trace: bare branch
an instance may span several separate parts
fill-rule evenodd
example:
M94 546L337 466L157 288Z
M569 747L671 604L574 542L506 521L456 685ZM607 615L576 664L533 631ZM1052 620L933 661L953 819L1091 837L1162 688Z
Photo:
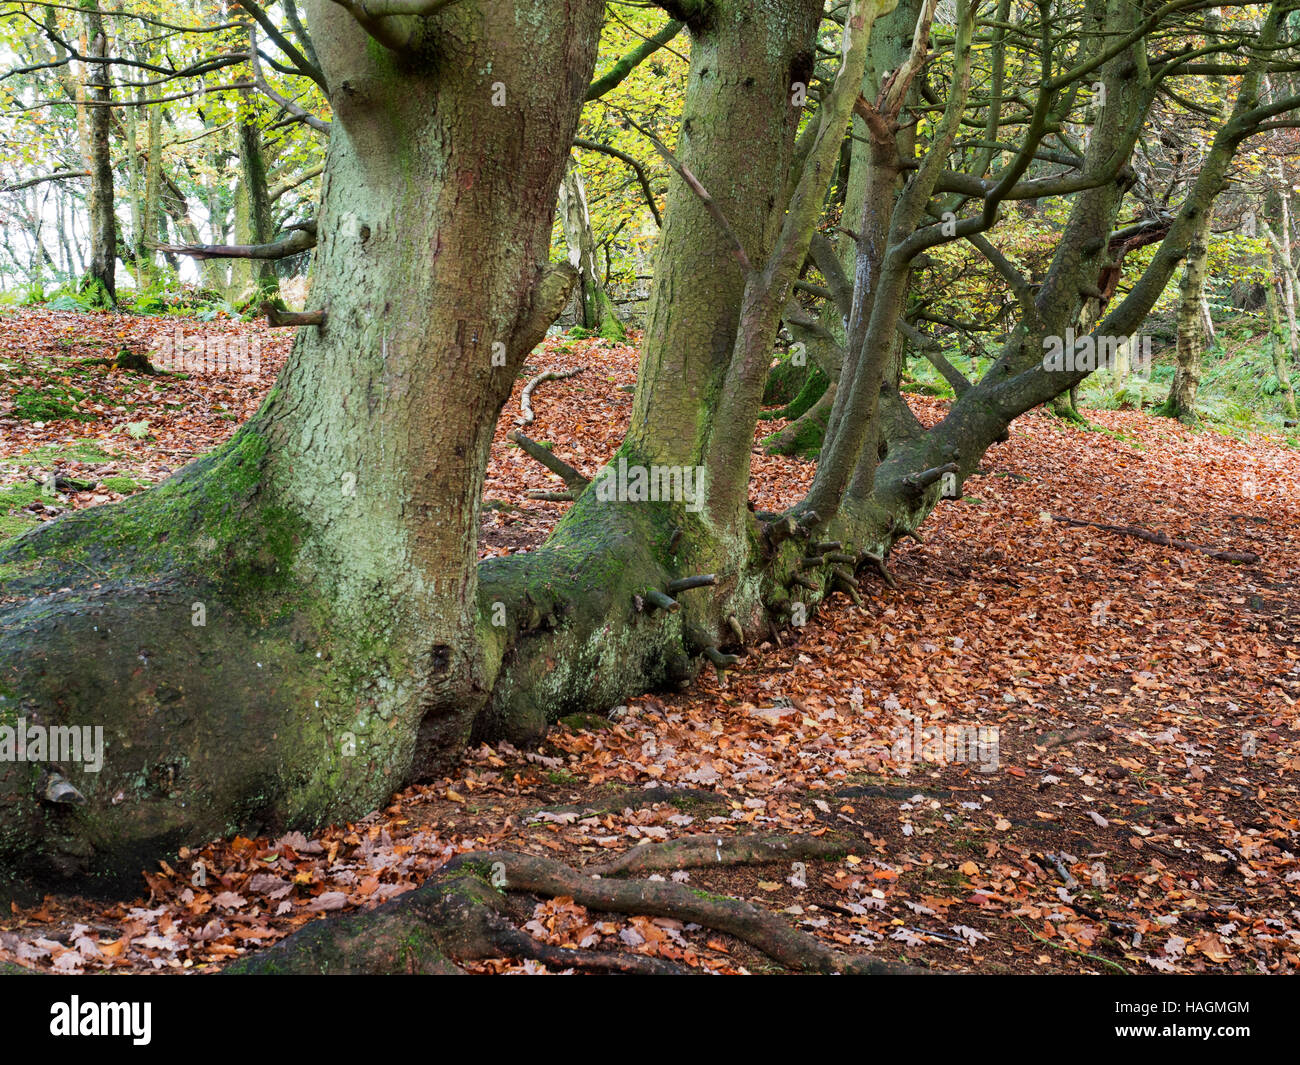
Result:
M743 245L718 204L690 170L670 151L656 135L619 109L620 113L628 123L650 141L652 145L664 160L686 183L694 192L727 239L734 257L748 275L754 275L756 271Z
M273 242L257 245L156 245L157 250L167 253L183 255L199 260L218 258L233 258L263 260L278 260L308 251L316 246L316 222L310 221L294 227L283 236Z
M67 170L56 172L3 186L0 191L11 192L23 190L45 182L90 177L90 172L86 170Z

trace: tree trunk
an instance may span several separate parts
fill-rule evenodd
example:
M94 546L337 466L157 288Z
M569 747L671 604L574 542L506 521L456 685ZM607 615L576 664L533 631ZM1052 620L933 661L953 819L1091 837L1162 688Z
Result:
M133 266L137 291L143 290L145 283L142 269L144 240L142 217L142 205L143 195L139 151L137 107L127 108L125 120L128 173L128 192Z
M334 119L324 178L312 304L327 314L326 324L301 330L288 364L258 413L229 443L147 494L37 528L0 553L8 590L46 592L7 610L0 645L1 714L49 725L102 725L108 750L101 773L73 774L87 804L51 816L34 763L0 764L0 858L29 875L137 875L144 855L241 827L315 823L372 809L395 787L459 754L493 683L480 635L476 566L480 499L492 429L524 359L562 307L574 278L570 267L547 268L556 194L594 64L603 3L579 0L560 10L545 0L477 0L425 20L424 58L399 58L373 41L343 8L320 0L311 9L317 50L332 88Z
M240 177L235 194L235 243L256 245L270 242L275 234L260 128L252 118L239 121L236 131L237 151ZM279 295L279 286L273 261L265 260L236 260L231 265L230 301L238 305L254 304ZM246 103L251 109L251 93L245 92Z
M47 811L26 768L5 767L0 851L36 868L136 870L135 855L234 828L300 824L371 809L397 784L446 764L471 736L533 739L564 712L603 709L651 686L688 681L704 658L725 669L736 650L837 590L855 595L859 576L888 575L884 553L925 519L949 471L961 481L1013 418L1082 379L1044 367L1043 338L1077 320L1085 287L1095 283L1126 185L1113 175L1078 196L1053 263L992 370L927 433L885 376L914 260L939 227L921 223L965 114L974 17L961 1L946 110L890 216L882 271L856 288L846 374L812 495L790 514L758 520L746 507L753 434L779 320L806 253L865 65L865 21L890 3L853 0L850 43L792 194L788 180L799 116L785 91L811 74L820 2L720 3L691 25L695 46L678 155L719 204L743 250L739 255L699 196L673 181L631 429L613 464L705 473L705 483L667 499L587 485L542 549L474 566L479 497L492 427L518 368L573 284L573 269L543 274L558 186L590 72L602 3L571 4L563 27L544 0L460 2L420 25L455 28L428 44L438 73L374 46L338 6L319 0L312 10L335 113L324 184L313 304L328 314L323 328L304 332L264 408L229 445L149 494L40 527L0 555L15 587L71 588L8 609L0 645L0 679L27 715L60 723L107 720L112 738L105 767L79 810ZM1152 265L1098 328L1132 333L1172 276L1198 214L1211 208L1246 122L1217 142ZM1154 91L1138 41L1100 69L1110 102L1090 139L1087 167L1127 159ZM1235 114L1252 107L1259 76L1247 74ZM853 554L825 546L823 529ZM483 27L511 27L485 43Z
M1289 366L1295 363L1295 332L1288 329L1290 344L1284 345L1281 338L1282 324L1278 311L1277 286L1271 279L1267 286L1266 301L1266 311L1269 328L1270 353L1282 396L1284 411L1288 418L1293 420L1297 418L1297 404Z
M152 245L159 240L163 217L161 209L162 131L162 108L155 104L148 108L148 151L146 160L143 208L143 222L141 246L136 251L137 257L143 259L142 275L151 281L155 272L155 259ZM152 95L157 90L146 90Z
M87 66L85 81L89 156L87 164L92 176L89 205L91 246L90 266L81 288L98 304L111 307L116 301L115 271L117 256L117 243L112 164L110 151L111 107L111 69L108 64L91 62ZM86 53L91 59L108 57L107 37L97 0L83 0L82 6L87 38Z
M796 322L786 322L798 341L803 342L831 382L790 425L764 442L770 453L818 457L825 442L835 405L847 345L846 323L851 314L852 278L864 284L864 301L860 313L868 316L883 260L886 230L902 185L902 171L896 164L898 159L911 159L915 151L915 125L911 123L886 133L872 128L861 114L855 113L847 142L847 169L843 189L845 210L844 225L857 230L862 241L841 238L831 246L839 266L824 255L814 255L824 276L837 269L840 278L830 286L837 297L821 316L821 328L813 332ZM890 75L906 62L917 22L925 0L901 0L895 9L881 16L872 32L862 90L864 99L875 104ZM902 367L902 344L891 337L887 376L896 388ZM915 85L907 95L909 104L916 97ZM841 284L851 291L837 291Z
M1180 285L1180 298L1177 313L1177 328L1176 369L1168 399L1157 412L1194 427L1199 420L1195 406L1201 375L1201 364L1205 348L1205 337L1202 321L1202 303L1209 253L1208 241L1211 219L1210 211L1205 213L1193 233Z
M578 303L581 313L581 325L585 330L611 340L622 341L626 335L600 278L596 245L584 182L576 159L571 157L559 193L560 217L570 263L578 273Z
M770 249L781 221L777 191L786 183L801 115L799 85L806 92L814 71L816 28L822 5L811 0L784 0L759 9L741 0L721 0L707 21L693 26L690 70L675 153L714 199L752 260L759 263ZM731 359L746 278L713 217L686 183L675 179L670 185L664 224L656 251L655 281L650 298L631 428L623 450L648 464L682 467L699 465L712 427L710 416Z

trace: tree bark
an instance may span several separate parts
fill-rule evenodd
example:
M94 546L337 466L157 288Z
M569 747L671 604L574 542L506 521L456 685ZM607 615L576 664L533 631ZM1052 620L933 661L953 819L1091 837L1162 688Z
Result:
M29 763L0 764L0 857L29 876L135 876L143 855L241 826L317 823L371 809L400 783L444 765L462 749L493 682L480 631L476 570L480 498L492 430L522 363L564 304L574 273L547 265L556 196L594 64L603 3L579 0L560 10L546 0L476 0L423 21L423 41L401 56L375 43L349 13L327 0L317 0L310 13L335 112L324 177L312 306L329 311L327 325L300 331L288 364L257 414L224 446L148 493L35 529L0 552L7 590L34 593L7 612L0 642L0 691L29 721L103 726L108 752L102 772L79 778L87 803L52 819Z
M275 234L269 189L260 128L251 117L238 122L236 130L237 151L239 162L239 180L235 195L235 239L238 244L263 245L270 243ZM230 293L232 301L238 305L258 303L265 299L278 297L279 285L273 261L268 259L247 259L232 263ZM252 91L244 91L245 106L252 108Z
M601 281L597 257L597 249L584 182L576 158L571 157L559 193L560 217L570 263L578 273L578 301L583 329L611 340L621 341L625 339L625 332L614 311L614 307Z
M1295 393L1289 367L1295 362L1294 340L1290 345L1284 345L1281 337L1282 325L1278 310L1277 283L1270 277L1266 290L1266 312L1268 325L1270 353L1282 396L1284 411L1288 418L1297 419L1297 406ZM1294 331L1288 330L1288 336L1294 338Z
M91 254L89 268L81 288L101 304L111 307L116 301L115 273L117 256L117 240L110 138L112 115L111 69L108 63L92 62L87 65L85 81L89 156L87 163L91 173L90 212ZM87 39L86 54L93 59L108 57L108 43L101 12L96 0L84 0L81 4Z
M1195 406L1201 375L1201 364L1205 348L1205 337L1202 322L1201 306L1208 261L1211 213L1207 211L1194 229L1180 285L1180 298L1177 313L1177 338L1175 374L1167 400L1157 412L1194 426L1199 420Z
M571 3L563 21L544 0L459 2L426 20L370 27L405 54L400 63L334 4L321 0L312 9L335 116L324 180L313 303L327 323L303 332L267 404L230 444L151 493L40 527L0 554L12 585L50 593L6 610L0 681L27 715L61 724L98 714L110 727L109 759L78 811L44 810L25 768L4 767L0 851L30 869L136 871L136 855L236 828L310 823L372 809L397 785L446 765L471 737L536 739L558 715L606 708L651 686L688 682L704 660L726 670L742 645L836 589L857 595L860 578L890 580L886 552L925 519L951 473L960 483L1012 420L1085 376L1045 368L1043 339L1074 322L1102 266L1127 179L1123 168L1155 94L1139 38L1099 69L1110 103L1092 134L1085 166L1103 177L1077 196L1053 263L991 371L956 400L944 422L925 432L885 373L916 255L943 240L924 215L966 112L972 17L961 2L949 105L891 212L883 270L857 286L837 415L811 496L790 513L758 519L746 507L751 446L777 327L809 247L862 76L867 20L891 4L853 0L844 63L790 180L799 115L785 91L811 67L821 3L803 0L753 6L729 0L688 16L695 44L679 156L697 188L673 181L631 431L612 462L706 471L692 496L655 500L574 482L577 499L542 549L475 565L478 508L491 433L513 380L575 281L573 268L544 271L557 192L594 57L602 3ZM1211 208L1256 101L1257 73L1244 75L1238 105L1148 269L1097 329L1131 334L1174 274L1199 215ZM966 231L992 225L1000 197L1024 172L1010 163ZM1050 97L1034 109L1022 162L1053 119ZM1272 13L1258 55L1277 43ZM189 623L195 606L205 607L206 627Z

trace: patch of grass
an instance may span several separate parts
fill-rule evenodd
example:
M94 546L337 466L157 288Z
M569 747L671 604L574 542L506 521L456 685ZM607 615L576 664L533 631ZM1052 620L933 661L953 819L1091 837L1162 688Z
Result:
M34 515L24 512L22 508L42 499L41 486L34 483L24 483L8 487L0 488L0 543L18 535L38 523L39 519Z
M69 386L49 386L40 389L29 386L19 390L14 396L12 416L22 420L46 422L62 420L93 421L96 415L78 409L76 404L86 396L85 391Z
M66 462L78 462L92 465L116 460L122 457L106 451L95 441L86 440L68 444L50 444L22 454L8 457L0 457L0 464L24 466L32 465L48 466Z
M105 478L101 483L101 487L120 494L130 495L146 487L146 483L125 475L116 475Z

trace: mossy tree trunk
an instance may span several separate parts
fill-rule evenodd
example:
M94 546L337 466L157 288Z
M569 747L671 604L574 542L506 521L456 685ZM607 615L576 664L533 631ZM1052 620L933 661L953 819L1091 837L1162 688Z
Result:
M137 873L142 854L243 826L317 822L370 809L396 786L461 750L492 686L479 629L476 568L480 497L492 431L524 358L560 310L574 279L571 268L547 266L556 194L594 64L603 3L583 0L559 10L545 0L476 0L417 21L404 47L380 46L342 7L320 0L311 7L316 47L329 81L334 119L324 178L312 306L326 313L325 325L301 330L288 363L261 409L230 443L151 492L39 528L0 555L9 589L38 593L6 614L0 645L3 722L103 726L107 752L99 774L68 772L87 801L78 807L50 806L34 763L0 764L0 855L34 875Z
M1156 412L1194 427L1200 420L1195 408L1202 372L1202 364L1207 341L1213 341L1213 325L1205 295L1208 272L1212 211L1207 210L1199 219L1193 231L1181 279L1176 328L1176 359L1175 374L1168 397ZM1220 114L1226 117L1229 103L1222 76L1213 76L1208 83L1213 97L1220 100ZM1211 31L1219 27L1219 15L1211 11L1208 24Z
M1211 213L1207 211L1193 233L1180 284L1180 294L1177 316L1176 367L1170 393L1158 412L1193 426L1199 421L1195 406L1200 381L1205 345L1205 336L1201 308L1209 256L1208 240L1210 231Z
M710 6L708 15L687 20L691 36L691 63L675 154L711 194L752 261L759 262L771 248L781 222L779 189L788 181L804 99L814 71L816 32L822 5L814 0L788 0L761 6L739 0L723 0ZM669 190L664 225L656 250L655 280L649 303L632 423L624 450L647 463L693 467L701 462L712 426L710 418L732 357L746 275L711 214L684 182L674 179Z
M239 170L239 179L235 192L235 243L256 245L269 243L275 236L266 165L260 129L251 112L253 95L245 90L242 106L250 111L242 111L235 132ZM230 294L233 303L247 304L278 296L279 286L274 263L269 260L237 259L232 262Z
M1266 312L1268 327L1270 354L1282 397L1284 412L1291 421L1297 418L1297 403L1290 368L1295 362L1295 348L1293 343L1284 342L1282 336L1284 327L1278 309L1277 283L1270 278L1266 291ZM1288 328L1287 336L1293 338L1293 334Z

